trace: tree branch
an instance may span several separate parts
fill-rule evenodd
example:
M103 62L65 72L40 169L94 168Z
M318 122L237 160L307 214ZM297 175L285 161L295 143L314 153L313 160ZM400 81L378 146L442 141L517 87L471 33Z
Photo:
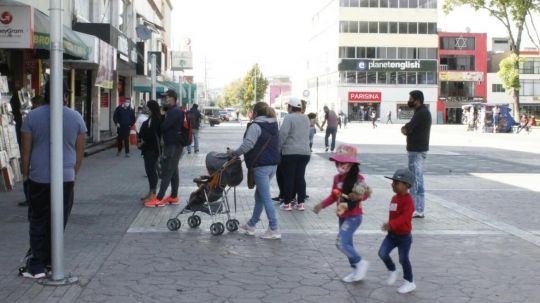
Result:
M540 46L535 40L532 35L526 22L525 23L525 28L528 35L528 36L535 47L539 50L540 50ZM537 31L536 34L537 35L538 35Z
M530 11L529 10L528 14L530 18L530 22L536 36L536 40L537 39L535 42L534 38L530 37L530 35L528 27L527 26L527 31L529 35L529 36L539 51L540 49L540 35L535 25L533 17Z

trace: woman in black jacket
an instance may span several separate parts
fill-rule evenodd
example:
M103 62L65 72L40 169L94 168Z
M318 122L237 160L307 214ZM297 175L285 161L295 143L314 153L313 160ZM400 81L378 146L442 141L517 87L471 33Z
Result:
M146 104L149 110L149 117L142 125L139 134L140 141L137 146L141 149L144 160L145 168L149 184L149 193L141 199L145 202L150 201L156 197L156 192L158 180L157 164L161 153L161 133L160 128L162 116L161 117L159 104L156 101L152 100Z

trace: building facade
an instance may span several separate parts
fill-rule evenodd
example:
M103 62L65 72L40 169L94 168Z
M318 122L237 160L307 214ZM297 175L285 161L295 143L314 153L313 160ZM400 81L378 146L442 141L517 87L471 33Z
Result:
M437 14L437 0L341 0L328 2L312 18L313 30L310 40L310 54L308 64L308 87L310 91L310 103L318 112L325 105L347 115L351 121L366 120L374 110L378 117L391 115L393 121L405 122L411 118L413 111L406 106L410 91L417 89L424 91L426 104L434 117L436 112L438 55Z
M487 48L487 34L483 33L455 33L439 32L439 95L437 106L437 119L438 123L454 124L462 124L463 112L462 106L474 102L487 102L487 67L488 63Z
M268 100L268 104L276 108L280 108L281 109L285 107L283 101L286 96L290 96L292 91L292 82L288 76L274 76L269 78L269 83L267 91Z

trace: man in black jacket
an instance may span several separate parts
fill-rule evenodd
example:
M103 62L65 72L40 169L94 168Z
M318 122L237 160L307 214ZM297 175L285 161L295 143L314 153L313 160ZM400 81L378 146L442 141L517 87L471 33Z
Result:
M164 145L162 157L162 178L159 191L157 197L143 204L147 207L156 207L163 206L167 204L174 204L176 205L180 203L178 196L179 180L179 173L178 166L183 150L180 137L182 131L182 127L184 119L184 112L177 106L177 93L173 90L169 90L164 94L167 98L168 107L165 118L161 124L161 132ZM171 186L171 195L165 198L164 197L170 184Z
M123 144L125 147L125 153L126 157L129 157L129 137L131 128L135 123L135 114L133 110L130 106L130 101L126 100L123 105L119 105L116 109L113 116L113 120L117 127L117 145L118 149L117 156L121 154Z
M402 127L401 131L407 138L408 166L410 171L415 174L416 180L410 191L415 204L415 211L412 217L419 218L424 218L424 192L423 165L426 158L429 147L430 130L432 122L432 118L428 108L424 104L424 96L421 90L410 91L410 98L408 102L408 106L414 109L414 114L409 123Z

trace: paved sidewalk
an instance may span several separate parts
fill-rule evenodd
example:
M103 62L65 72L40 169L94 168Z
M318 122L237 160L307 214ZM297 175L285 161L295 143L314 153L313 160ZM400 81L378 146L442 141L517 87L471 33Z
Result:
M395 292L401 280L394 286L385 286L386 270L376 254L384 235L378 227L387 219L387 205L392 194L388 180L382 177L407 164L398 125L381 125L374 132L366 124L352 126L338 133L338 138L359 145L362 172L374 190L374 197L364 204L365 216L354 242L362 254L372 264L365 282L346 284L339 280L350 271L346 259L335 247L337 224L333 209L326 209L318 216L309 211L277 212L283 240L269 241L234 233L212 236L209 231L210 217L202 216L202 225L194 230L187 227L186 216L180 216L183 225L178 232L168 232L165 222L183 208L184 204L153 209L143 208L138 198L147 188L141 157L116 157L114 151L107 151L86 159L77 183L75 205L66 233L66 269L80 278L81 284L61 288L44 287L16 276L20 260L27 247L28 239L25 209L15 205L23 196L20 190L0 196L0 233L4 244L0 249L0 302L325 302L465 302L536 302L540 294L536 277L540 269L540 230L538 226L540 191L537 172L540 167L537 154L522 152L532 146L523 136L516 139L514 151L493 149L495 139L478 134L478 144L463 144L460 129L435 128L433 135L446 144L434 144L426 163L426 219L414 221L414 241L411 256L417 289L413 294L400 295ZM201 154L184 155L182 162L180 195L184 201L194 189L193 177L205 173L204 158L206 152L225 150L226 146L237 147L244 130L233 123L202 129ZM318 133L307 175L310 208L328 194L335 169L328 162L322 147L323 137ZM237 188L238 197L236 217L243 223L251 214L254 193L243 184ZM258 228L262 233L267 223L264 213Z

